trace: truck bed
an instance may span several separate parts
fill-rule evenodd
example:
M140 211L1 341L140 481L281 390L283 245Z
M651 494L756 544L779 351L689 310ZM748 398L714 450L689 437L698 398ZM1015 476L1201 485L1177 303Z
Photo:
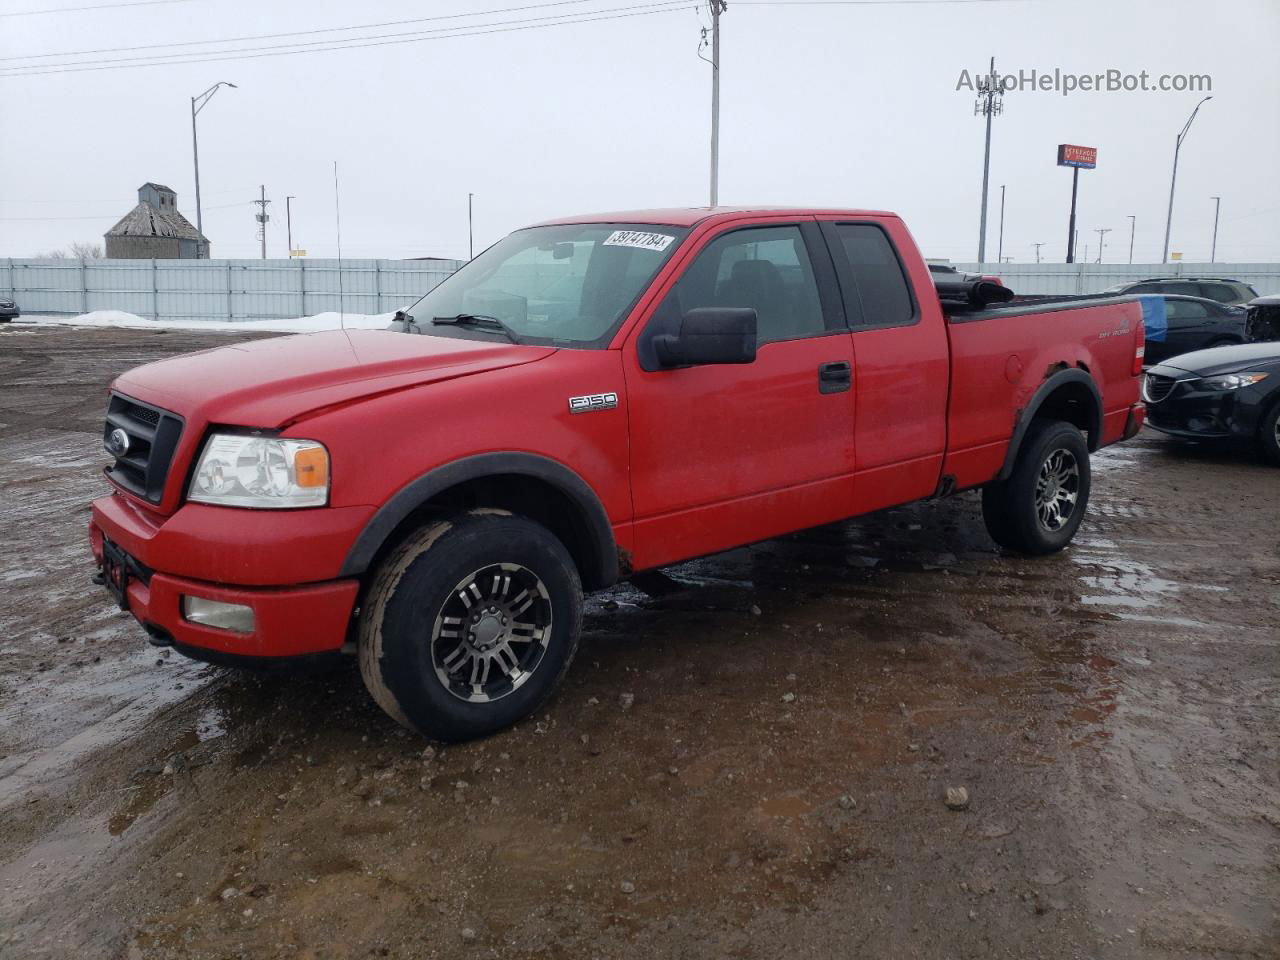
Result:
M1122 438L1129 409L1138 399L1138 380L1132 375L1136 330L1142 323L1142 307L1137 297L1121 296L1022 301L985 309L948 311L946 325L952 354L952 377L948 415L948 452L943 472L961 489L986 483L1000 471L1016 425L1041 384L1059 370L1077 369L1089 374L1104 401L1102 435L1088 438L1092 450Z

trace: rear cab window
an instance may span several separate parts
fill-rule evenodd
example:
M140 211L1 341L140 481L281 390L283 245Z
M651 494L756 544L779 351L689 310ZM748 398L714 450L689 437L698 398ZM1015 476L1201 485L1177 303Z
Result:
M849 325L853 330L911 325L919 322L919 312L905 268L891 239L880 224L861 222L823 222L822 227L835 261Z

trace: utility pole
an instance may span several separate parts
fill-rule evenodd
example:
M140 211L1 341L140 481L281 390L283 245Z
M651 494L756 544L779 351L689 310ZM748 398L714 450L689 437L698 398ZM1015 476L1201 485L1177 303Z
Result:
M1129 215L1128 217L1131 221L1131 235L1129 249L1129 264L1133 263L1134 238L1136 230L1136 215Z
M1036 262L1038 265L1041 261L1040 247L1047 245L1043 242L1038 242L1031 244L1035 249Z
M997 262L1004 262L1002 253L1003 241L1004 214L1006 185L1001 185L1001 196L1000 217Z
M1087 263L1089 259L1088 250L1088 246L1086 242L1084 249L1084 257L1082 261L1083 262Z
M1187 134L1201 106L1213 97L1207 96L1196 105L1176 139L1173 169L1171 177L1170 192L1163 257L1162 262L1167 264L1170 240L1171 226L1178 159L1181 145Z
M293 253L294 249L292 241L291 222L291 200L297 198L291 195L286 197L287 238L288 248L288 257L293 259Z
M710 207L718 206L719 119L720 17L727 7L727 0L708 0L712 19L712 57L711 61L712 73L711 133L710 156Z
M468 223L469 245L469 260L474 259L473 221L473 193L468 192Z
M260 190L260 200L251 201L260 208L255 218L259 225L258 236L261 242L261 259L267 259L266 250L267 246L266 233L266 225L270 218L266 211L270 201L265 198L265 185L261 185Z
M1110 232L1112 228L1102 228L1094 230L1099 234L1100 241L1097 263L1101 264L1105 242L1105 233Z
M198 114L222 86L237 88L236 84L223 81L215 84L199 95L191 98L191 109L194 169L197 222L197 230L202 234L202 211L199 172L197 128L196 119Z
M985 246L987 223L988 193L992 122L993 116L1002 112L1003 85L994 67L994 56L990 62L990 74L978 80L978 96L975 103L974 114L985 116L986 126L982 188L978 261L985 262Z
M1215 262L1216 256L1216 240L1218 228L1221 196L1210 197L1215 201L1215 213L1211 251L1210 263Z

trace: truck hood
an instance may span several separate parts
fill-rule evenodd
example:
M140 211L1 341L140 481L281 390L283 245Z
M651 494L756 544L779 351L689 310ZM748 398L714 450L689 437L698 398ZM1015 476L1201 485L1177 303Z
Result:
M409 334L377 329L309 334L250 341L167 359L135 368L116 379L113 389L139 400L171 410L190 421L279 429L315 412L371 396L539 360L556 352L554 348Z

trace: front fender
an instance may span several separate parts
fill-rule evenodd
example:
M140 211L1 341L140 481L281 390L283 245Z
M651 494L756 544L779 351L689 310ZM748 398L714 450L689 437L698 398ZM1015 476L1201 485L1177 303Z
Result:
M616 582L619 575L618 550L608 516L602 503L590 486L570 468L550 458L525 452L493 452L468 457L439 466L409 482L384 504L367 523L348 552L339 577L359 577L369 569L382 546L401 523L438 494L467 481L499 475L527 476L552 484L574 504L591 540L592 570L583 571L585 581L597 586L606 586Z

